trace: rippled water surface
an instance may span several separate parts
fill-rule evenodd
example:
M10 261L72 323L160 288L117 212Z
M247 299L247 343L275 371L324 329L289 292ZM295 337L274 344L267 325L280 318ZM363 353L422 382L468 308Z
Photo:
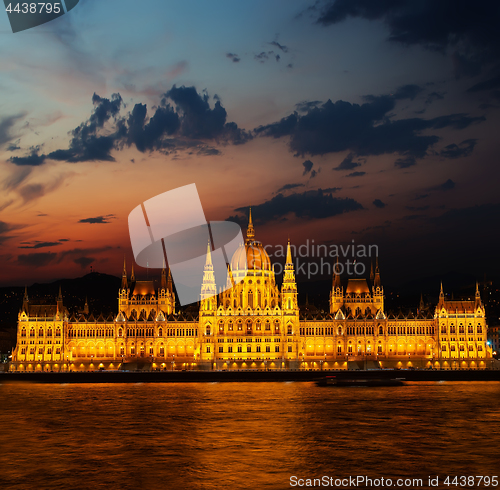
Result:
M365 475L373 477L412 477L434 475L498 475L500 448L500 382L450 383L412 383L398 388L322 388L310 383L270 383L66 385L12 384L0 385L0 488L33 489L89 489L93 488L126 489L271 489L290 488L290 475L305 477Z

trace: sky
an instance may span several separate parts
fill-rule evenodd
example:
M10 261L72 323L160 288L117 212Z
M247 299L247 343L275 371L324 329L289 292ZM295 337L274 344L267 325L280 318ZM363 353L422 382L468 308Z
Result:
M183 1L82 0L72 11L49 23L13 35L6 14L0 14L0 285L21 285L83 275L92 270L120 276L124 257L133 262L127 220L130 211L150 197L195 182L208 221L231 219L245 226L251 205L258 240L271 245L294 243L377 245L383 281L398 285L422 277L461 272L479 277L500 275L497 251L500 209L498 151L500 87L499 5L484 1L367 0Z

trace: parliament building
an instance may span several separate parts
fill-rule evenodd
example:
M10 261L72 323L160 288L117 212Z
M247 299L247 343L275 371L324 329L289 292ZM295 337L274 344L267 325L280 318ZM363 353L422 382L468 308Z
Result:
M87 304L79 315L70 314L64 305L61 290L55 305L32 304L26 291L18 318L17 341L10 365L11 371L65 371L139 369L167 370L296 369L400 368L483 369L492 352L487 343L487 328L484 308L477 287L474 301L446 300L441 286L438 304L433 311L422 307L406 314L385 313L384 294L378 265L368 279L350 278L345 282L334 270L328 312L299 309L291 247L289 243L281 288L277 285L270 258L262 244L257 241L250 215L246 241L236 251L229 266L228 289L217 294L211 254L208 247L198 312L177 311L170 270L162 269L160 287L155 289L154 281L136 280L133 269L129 277L124 263L117 314L107 317L89 312Z

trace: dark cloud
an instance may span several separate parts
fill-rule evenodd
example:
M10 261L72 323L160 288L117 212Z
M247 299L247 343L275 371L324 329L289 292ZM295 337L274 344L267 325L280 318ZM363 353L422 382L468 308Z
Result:
M86 269L88 266L94 262L95 262L95 258L87 257L82 257L74 259L74 263L75 263L81 266L82 269Z
M430 104L434 101L436 100L440 100L444 99L444 93L440 93L440 92L435 91L428 94L427 95L426 104Z
M308 160L307 160L302 163L302 164L304 168L303 176L309 173L312 169L314 164L313 163L312 161Z
M111 151L133 146L142 152L158 150L167 153L183 150L194 151L199 155L215 155L221 153L207 144L207 139L222 144L242 144L252 139L252 135L238 127L236 123L227 121L227 113L218 97L214 96L215 101L214 108L210 107L208 93L199 94L194 87L178 87L174 86L163 95L160 103L150 115L145 104L137 103L126 117L119 116L124 104L120 94L115 94L109 99L94 94L92 100L95 108L89 119L81 124L71 132L69 148L56 150L48 154L39 154L39 148L34 148L28 155L21 157L11 157L10 161L19 166L35 166L43 164L47 159L70 162L95 161L114 161Z
M316 178L317 172L316 170L312 170L310 175L310 179L314 178L315 176Z
M440 155L446 158L458 158L470 155L472 152L477 142L477 139L469 139L465 140L458 145L456 144L451 144L447 146L442 150L441 149Z
M488 79L481 82L477 83L466 90L470 93L500 89L500 75Z
M24 254L18 255L17 259L17 263L22 266L27 266L35 268L42 267L46 266L55 261L57 254L50 252L43 253L36 253Z
M277 193L278 193L296 188L300 187L304 187L304 184L299 183L295 183L293 184L286 184L279 189L278 189Z
M354 162L353 159L355 155L353 153L349 153L338 166L333 168L333 170L339 171L344 170L351 170L361 165L362 164L358 162Z
M333 187L331 188L326 188L321 190L325 193L332 193L337 192L343 189L340 187Z
M302 101L296 104L295 103L295 107L298 112L303 112L305 113L321 104L321 101Z
M406 206L405 208L411 211L425 211L431 208L429 207L431 206L427 205L425 206L416 207L414 206Z
M9 223L2 221L0 221L0 244L1 244L5 241L11 238L13 238L16 236L9 234L14 230L22 228L23 226L21 225Z
M415 196L416 197L412 200L419 200L424 199L430 196L428 195L430 194L422 194Z
M380 199L376 199L373 201L373 205L378 208L384 208L386 207L386 203L382 202Z
M345 176L348 177L358 177L363 176L367 173L363 171L356 171L351 173L350 173Z
M77 222L80 223L101 224L106 224L111 223L110 219L111 220L115 218L115 216L111 214L112 215L101 216L82 219L81 219Z
M274 51L264 52L264 51L254 56L254 60L255 59L260 62L263 63L269 59L269 55L274 53L272 52Z
M240 61L240 57L236 54L228 52L227 54L226 52L226 57L230 59L232 62L236 63Z
M38 149L34 149L29 155L21 157L16 156L10 157L9 161L14 164L20 166L38 166L43 164L45 160L45 155L38 155Z
M0 148L5 144L10 142L14 137L11 133L13 127L17 121L24 117L24 113L10 116L0 117Z
M177 87L174 85L172 89L165 94L165 98L172 100L176 106L177 112L180 118L180 127L179 131L182 136L189 138L209 139L224 142L229 142L233 144L241 144L247 142L251 137L248 133L239 128L234 122L226 122L227 116L227 112L222 106L220 100L217 100L213 109L210 108L208 94L201 95L197 93L195 87Z
M498 28L500 13L497 3L490 0L462 0L458 2L454 0L427 1L409 0L383 0L379 1L363 0L329 0L324 4L316 21L325 26L339 23L350 17L358 17L370 20L379 20L385 23L389 31L389 41L407 45L421 45L428 49L444 52L453 50L457 76L464 74L473 75L477 74L481 63L497 62L500 48L500 34Z
M252 215L257 221L262 223L271 222L281 219L292 212L297 218L317 219L321 219L341 214L352 211L363 209L363 206L352 198L336 198L332 197L331 193L326 193L321 189L314 191L308 191L301 193L297 193L286 196L279 194L274 197L270 200L256 206L252 206ZM246 212L248 208L239 208L234 211L241 212ZM235 221L233 216L227 219Z
M135 145L138 150L142 152L162 149L164 146L163 136L172 136L180 128L180 120L178 115L168 103L157 108L153 116L147 122L147 105L139 103L134 106L127 120L128 128L126 139L128 146Z
M288 47L284 45L282 45L276 41L275 41L268 43L273 46L274 46L279 49L285 53L289 52L288 51Z
M446 191L454 189L456 186L455 182L454 182L450 179L447 180L447 181L442 184L437 185L430 188L429 189L429 190L436 191Z
M427 215L418 214L415 214L411 215L407 215L402 218L401 219L405 221L410 221L425 218L426 216Z
M44 242L38 241L38 242L31 244L27 244L27 243L20 246L17 248L26 249L35 249L51 247L61 245L61 243L59 242Z
M407 168L411 166L416 165L416 158L413 156L408 156L400 158L399 158L395 161L394 165L400 168Z
M18 189L18 193L23 199L24 203L26 203L37 199L55 190L61 186L65 179L65 176L62 175L53 181L48 183L38 183L28 184Z
M410 84L399 87L393 95L396 100L403 100L405 99L414 100L417 95L422 92L423 89L419 86L414 84Z
M475 123L484 121L484 117L472 117L466 114L452 114L431 119L416 118L392 120L390 114L399 98L411 97L414 92L410 89L403 87L392 95L366 96L364 105L354 104L340 100L334 103L330 99L320 107L311 107L306 114L293 113L277 122L254 129L257 135L277 138L290 136L290 149L297 155L303 156L307 154L312 156L344 151L349 151L358 156L378 155L396 153L405 157L422 158L427 154L428 149L439 141L439 136L420 133L426 130L447 128L463 129Z

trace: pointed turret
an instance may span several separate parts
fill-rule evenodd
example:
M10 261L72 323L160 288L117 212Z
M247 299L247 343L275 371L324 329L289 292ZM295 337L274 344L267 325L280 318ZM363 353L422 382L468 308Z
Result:
M86 295L85 302L83 312L86 315L90 314L89 313L89 309L87 296Z
M444 294L442 281L441 280L440 289L440 294L439 296L441 300L441 298L444 299Z
M58 311L62 313L63 307L63 299L62 295L61 284L59 287L59 291L57 299L57 307Z
M121 289L128 289L128 285L126 267L126 259L124 255L124 260L122 276L122 280Z
M249 242L253 240L255 236L255 233L252 220L251 208L250 207L249 214L249 221L247 229L247 242Z
M286 261L283 278L283 282L281 290L282 294L282 308L285 310L293 310L297 308L297 288L294 271L294 267L292 257L290 240L288 238Z
M171 270L169 267L168 273L167 284L167 288L170 293L173 293L173 284Z
M373 261L370 261L371 266L370 271L370 280L372 283L373 285L374 278Z
M161 280L160 289L166 291L167 289L167 278L165 266L162 269L161 276Z
M425 305L423 297L423 294L421 293L420 301L419 306L419 312L421 312L425 309Z
M376 258L376 263L374 280L373 283L374 287L381 287L380 273L378 261L378 255Z
M338 257L337 255L337 260L335 265L334 268L333 279L333 283L332 285L334 290L341 288L340 270Z
M479 285L477 281L476 280L476 284L475 301L475 306L476 308L482 304L481 299L479 288Z
M136 278L135 280L134 265L134 264L132 261L131 274L131 282L135 282Z
M201 292L202 308L206 310L216 309L215 302L213 302L212 297L216 296L217 292L212 260L211 254L211 250L210 241L208 241L207 247L206 262L204 267L203 280L201 288Z
M24 295L23 302L22 310L26 312L28 315L29 304L29 300L28 295L27 286L25 286L25 291Z

